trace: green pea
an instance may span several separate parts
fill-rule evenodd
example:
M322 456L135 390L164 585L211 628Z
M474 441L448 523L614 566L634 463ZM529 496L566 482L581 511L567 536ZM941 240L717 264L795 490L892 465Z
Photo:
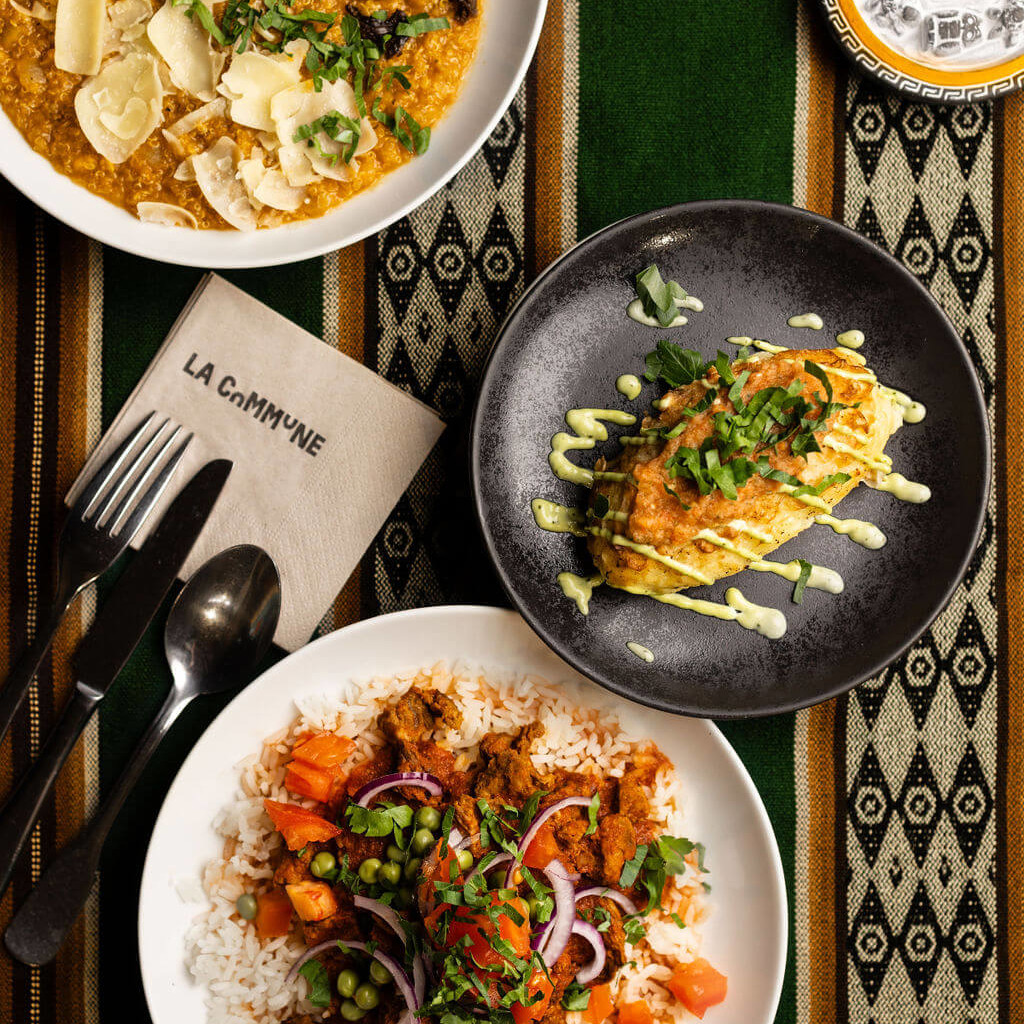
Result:
M403 875L406 881L413 881L417 876L423 861L418 858L412 858L407 861L403 870Z
M418 827L427 829L433 832L437 831L441 824L441 814L435 809L428 806L423 806L417 811L415 817L415 823Z
M349 999L353 996L360 984L360 978L357 972L352 969L345 969L340 972L337 978L336 985L338 994L344 998Z
M342 1003L340 1008L342 1017L347 1021L353 1022L362 1019L365 1015L367 1011L359 1008L356 1003L349 999L345 999Z
M395 844L390 844L386 851L386 855L389 860L397 862L401 862L405 860L407 854L400 847Z
M415 896L413 890L403 887L398 891L397 898L397 905L402 909L406 909L412 906L415 900Z
M539 909L539 901L537 897L533 895L531 895L526 898L530 919L536 922Z
M310 865L310 869L313 875L318 878L322 878L334 871L336 867L336 859L332 854L326 851L322 851L313 858Z
M369 858L361 862L358 871L359 876L362 881L367 884L374 884L377 880L382 867L382 862L376 858Z
M256 917L258 910L258 903L256 897L249 893L244 893L237 898L235 906L238 913L244 920L251 921Z
M402 874L402 866L392 861L380 867L378 881L386 887L394 889L398 887Z
M457 855L457 859L459 867L463 872L467 871L474 865L474 859L470 851L466 849L458 851Z
M392 978L391 974L385 966L375 959L370 962L369 974L372 981L379 986L385 985L391 982Z
M379 1002L379 993L377 988L373 984L367 983L363 983L357 989L353 998L358 1008L364 1011L371 1010L378 1006Z
M421 828L416 831L411 840L410 845L410 849L413 855L418 856L422 856L435 844L435 837L429 829Z

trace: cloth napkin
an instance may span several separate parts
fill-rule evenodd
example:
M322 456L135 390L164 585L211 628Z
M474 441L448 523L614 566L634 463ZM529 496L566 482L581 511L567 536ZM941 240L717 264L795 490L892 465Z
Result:
M67 499L69 504L111 451L151 410L180 424L196 434L166 494L132 544L137 548L182 485L210 458L231 458L235 466L208 522L182 571L186 578L209 557L232 544L250 543L262 546L275 559L282 579L282 609L275 642L292 651L306 642L442 432L444 424L433 410L329 346L218 276L209 274L198 286L150 366L82 471Z

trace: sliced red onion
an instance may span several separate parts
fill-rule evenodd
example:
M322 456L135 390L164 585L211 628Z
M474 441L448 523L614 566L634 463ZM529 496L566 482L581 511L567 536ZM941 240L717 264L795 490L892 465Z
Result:
M357 894L353 897L355 905L359 908L375 914L389 926L404 945L407 945L408 937L402 926L398 914L390 907L374 899ZM422 955L416 954L413 960L413 985L418 1004L421 1005L425 996L425 976Z
M594 926L577 918L573 921L571 931L585 939L594 949L594 958L590 964L579 970L576 976L576 981L581 985L585 985L597 978L605 966L607 955L605 946L601 935Z
M624 909L628 915L635 915L639 913L637 906L630 898L618 891L607 887L596 886L578 890L574 896L577 902L584 898L593 897L606 898L616 903Z
M559 800L536 815L534 819L518 844L520 862L542 826L551 816L566 808L576 806L589 807L593 797L574 796ZM506 875L506 888L513 887L515 868L519 865L513 864L509 869Z
M429 773L408 771L394 773L381 777L362 786L355 794L355 801L359 806L368 807L373 798L389 789L399 786L414 786L424 788L433 796L441 796L443 792L443 786L439 779Z
M565 950L571 936L575 917L575 895L570 874L558 859L553 859L543 870L553 890L555 907L552 919L537 937L536 944L533 948L540 952L542 958L548 967L552 967Z
M329 940L307 949L292 966L286 978L286 984L293 984L303 964L314 957L329 950L344 952L345 949L355 949L367 953L380 962L391 974L408 1007L408 1012L404 1017L410 1021L414 1019L416 1011L420 1005L417 999L413 985L401 964L395 958L377 948L371 953L366 943L346 940Z

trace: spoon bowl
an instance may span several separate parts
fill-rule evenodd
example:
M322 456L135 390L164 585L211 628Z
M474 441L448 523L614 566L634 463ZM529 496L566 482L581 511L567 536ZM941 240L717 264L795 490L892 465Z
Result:
M255 545L239 545L220 552L200 567L181 590L170 611L165 629L164 648L178 694L194 696L219 692L230 688L255 669L269 648L280 612L281 588L278 570L268 554Z

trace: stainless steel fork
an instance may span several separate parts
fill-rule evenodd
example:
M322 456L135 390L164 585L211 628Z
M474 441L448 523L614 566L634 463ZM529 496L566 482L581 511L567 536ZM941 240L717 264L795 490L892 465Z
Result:
M42 662L64 615L79 592L113 565L122 554L167 487L193 436L191 432L174 447L182 428L171 426L168 418L150 433L155 413L150 413L110 456L91 479L70 510L60 535L58 555L58 580L48 616L40 624L31 643L18 660L0 689L0 737L2 741Z

